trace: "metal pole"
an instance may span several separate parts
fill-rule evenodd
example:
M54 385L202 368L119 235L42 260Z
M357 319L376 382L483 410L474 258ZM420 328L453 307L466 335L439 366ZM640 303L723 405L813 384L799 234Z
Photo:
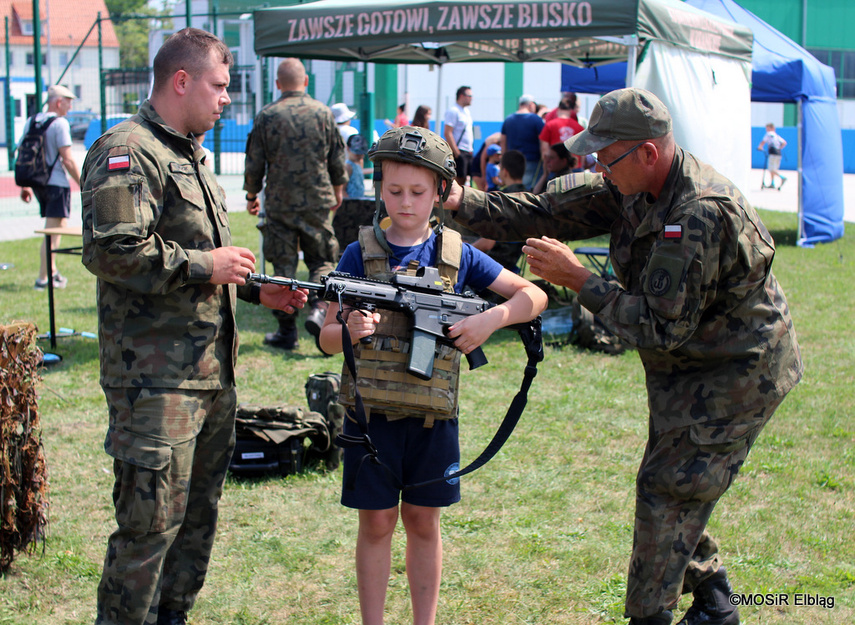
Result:
M42 103L41 99L42 95L41 49L41 25L39 4L39 0L33 0L33 39L34 61L34 75L35 89L36 113L41 110Z
M443 66L440 62L438 66L437 87L436 92L437 96L436 101L436 108L434 126L436 134L437 134L444 138L444 129L440 131L440 122L444 119L440 109L441 105L442 77L442 72Z
M46 57L47 63L46 63L48 74L48 83L49 85L53 84L52 71L52 63L51 56L52 48L51 39L50 16L50 10L49 6L50 0L45 0L46 10Z
M221 175L221 145L222 119L218 119L214 127L214 135L213 139L214 147L213 151L214 155L214 171L216 175ZM212 16L212 31L215 36L218 36L218 0L213 0L211 8Z
M102 24L101 12L97 12L98 38L98 49L99 71L100 104L101 114L101 135L107 131L107 115L106 92L106 87L104 81L103 41Z
M797 240L800 241L805 237L804 224L803 197L802 159L803 143L803 102L800 98L797 102L797 179L798 187L797 191L798 199L798 235Z
M626 81L625 87L629 88L634 86L636 72L637 50L637 43L630 43L627 47L627 68L625 81Z
M185 0L186 23L186 26L189 27L191 26L191 19L192 15L191 8L192 0Z
M10 71L11 65L11 52L9 38L9 18L5 16L5 54L6 78L4 83L5 119L6 139L9 171L14 169L15 142L13 116L13 104L11 94L11 75Z

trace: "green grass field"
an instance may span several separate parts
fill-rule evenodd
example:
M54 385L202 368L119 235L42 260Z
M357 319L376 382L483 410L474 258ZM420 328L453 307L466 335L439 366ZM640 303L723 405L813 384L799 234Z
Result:
M567 347L547 350L519 428L491 464L463 480L463 501L443 513L445 559L438 622L447 625L492 625L621 623L626 568L631 545L635 473L646 437L646 393L637 354L610 356ZM770 593L789 599L790 606L750 606L742 609L744 624L835 624L855 622L855 407L855 344L852 315L855 310L855 241L850 237L812 249L796 248L796 215L762 212L779 246L774 269L788 296L806 365L805 376L761 435L742 472L719 505L710 524L738 593ZM208 579L189 620L194 625L359 624L353 558L357 514L339 505L340 473L310 472L287 478L229 479L221 506L221 523ZM56 350L64 360L44 373L39 406L51 483L49 539L32 555L20 555L0 584L0 624L50 625L91 623L106 538L113 528L111 461L102 449L107 411L98 383L97 341L77 336L60 339ZM341 357L323 358L305 333L298 352L283 354L262 345L263 334L275 325L268 311L240 303L238 318L242 343L238 374L240 402L306 404L304 385L309 374L341 368ZM463 375L461 441L464 462L473 459L490 439L522 377L523 351L515 333L499 332L484 346L490 365ZM0 322L29 319L45 332L48 326L47 292L33 292L39 239L0 243L0 261L14 261L16 268L0 272ZM75 257L61 256L58 263L70 286L57 294L57 326L96 332L95 281ZM390 625L411 621L401 530L395 541L387 610ZM244 213L231 216L236 244L257 248L255 220ZM826 607L793 605L823 598Z

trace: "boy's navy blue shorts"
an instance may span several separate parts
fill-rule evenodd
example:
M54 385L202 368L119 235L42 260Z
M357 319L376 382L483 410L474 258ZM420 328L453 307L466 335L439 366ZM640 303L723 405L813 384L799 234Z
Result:
M405 486L440 477L458 470L460 458L457 419L435 420L432 428L425 428L423 418L407 418L388 421L385 416L373 413L368 428L370 438L378 450L378 458ZM346 485L359 470L353 491L343 487L341 502L346 507L367 510L381 510L396 507L400 500L410 504L428 507L445 507L460 501L459 478L430 485L402 492L395 485L384 468L368 460L361 462L366 453L362 446L344 449L343 472ZM361 433L358 426L346 417L344 427L345 434L357 436Z

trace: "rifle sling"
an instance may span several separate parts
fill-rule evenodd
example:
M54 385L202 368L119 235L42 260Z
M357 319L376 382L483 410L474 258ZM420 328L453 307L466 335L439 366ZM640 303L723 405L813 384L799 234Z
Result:
M527 395L537 371L537 365L543 358L541 331L541 321L539 317L526 324L518 324L512 327L518 330L526 350L527 361L521 386L511 403L501 424L488 445L476 459L464 468L451 474L411 485L403 485L386 465L379 458L378 451L370 439L363 401L357 385L355 384L354 410L348 410L348 415L358 426L362 434L358 436L340 434L336 439L336 443L343 448L363 446L367 453L361 460L359 468L344 485L346 489L353 490L362 464L367 460L384 468L393 484L402 491L410 490L443 481L458 478L475 471L491 460L502 447L514 430L527 404ZM342 328L342 344L344 359L352 377L356 380L356 367L353 349L348 328L342 314L344 307L339 295L339 308L337 319Z

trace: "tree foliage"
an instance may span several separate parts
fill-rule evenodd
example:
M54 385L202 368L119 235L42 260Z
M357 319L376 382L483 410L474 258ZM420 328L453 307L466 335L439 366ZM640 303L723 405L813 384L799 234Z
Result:
M148 5L146 0L106 0L105 4L113 21L114 26L120 45L120 65L125 68L136 67L146 67L149 62L149 53L148 48L151 19L142 16L156 17L160 13Z

